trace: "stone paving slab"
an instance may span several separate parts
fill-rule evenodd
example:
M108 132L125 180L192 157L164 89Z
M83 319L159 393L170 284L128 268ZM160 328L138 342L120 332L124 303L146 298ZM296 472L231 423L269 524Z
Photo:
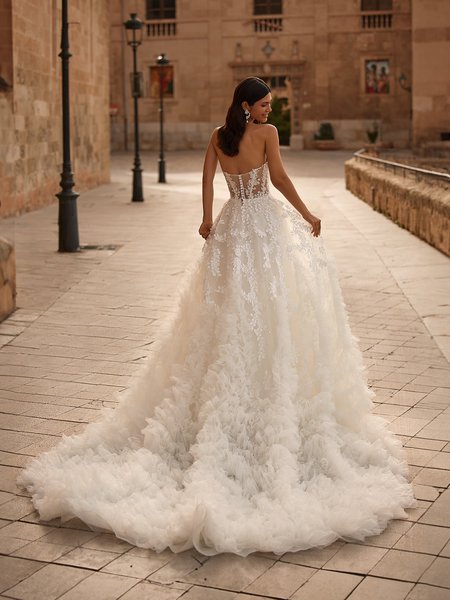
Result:
M131 156L114 156L111 183L82 195L78 203L81 244L102 246L74 254L57 254L57 205L0 223L0 232L14 238L18 267L18 310L0 325L0 598L20 599L109 600L225 600L277 598L300 600L445 600L450 597L450 308L450 260L345 191L342 166L349 153L284 152L287 168L304 199L322 219L324 240L336 258L351 325L363 352L370 384L376 393L375 412L384 416L405 446L418 506L408 511L408 519L393 520L382 534L357 544L338 541L327 547L276 556L269 553L256 553L244 558L228 554L206 557L194 550L156 553L134 547L108 533L93 532L78 519L40 523L28 497L14 483L25 461L57 443L61 434L73 434L98 417L101 407L113 407L119 395L131 385L169 315L175 310L177 291L184 271L201 251L202 240L197 233L201 212L201 152L174 152L168 157L166 186L157 183L157 156L144 155L145 203L130 203ZM224 179L218 172L216 190L216 213L227 196Z

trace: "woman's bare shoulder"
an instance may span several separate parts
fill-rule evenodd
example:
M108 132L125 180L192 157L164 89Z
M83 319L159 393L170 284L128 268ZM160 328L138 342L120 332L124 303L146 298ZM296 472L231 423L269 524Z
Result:
M275 135L278 136L278 131L276 127L274 125L267 123L262 128L264 135L268 138L274 137Z
M216 147L217 147L218 141L218 135L219 131L221 128L221 126L217 126L219 127L214 128L211 134L210 138L210 142Z

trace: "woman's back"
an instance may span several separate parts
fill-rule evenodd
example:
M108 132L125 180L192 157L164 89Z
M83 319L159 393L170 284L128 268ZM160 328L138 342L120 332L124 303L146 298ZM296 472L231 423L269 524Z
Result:
M222 170L227 173L234 174L241 174L246 173L262 165L266 160L266 125L249 123L241 140L239 146L239 153L234 156L227 155L218 147L218 130L215 130L213 137L213 142Z

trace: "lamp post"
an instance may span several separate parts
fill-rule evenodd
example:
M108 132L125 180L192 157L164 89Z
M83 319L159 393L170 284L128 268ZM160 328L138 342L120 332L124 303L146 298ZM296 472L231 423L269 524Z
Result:
M123 24L126 30L127 40L127 44L132 48L133 56L132 90L132 94L134 101L134 148L135 152L134 157L133 177L132 198L132 202L142 202L144 199L143 195L142 174L140 155L139 132L138 100L141 95L141 73L137 71L137 50L142 42L142 29L143 25L142 21L138 18L136 13L130 13L130 18Z
M63 164L60 183L61 191L56 194L59 201L58 226L59 239L58 252L74 252L79 250L79 240L77 210L77 202L78 194L73 190L74 184L71 161L70 142L70 113L69 90L69 60L71 56L69 51L68 18L68 0L62 0L61 50L60 54L62 69L62 127L63 149Z
M159 175L158 182L161 183L166 183L165 172L164 142L164 89L163 85L164 81L164 69L170 62L163 52L157 59L156 62L159 68L159 77L160 105L159 109L160 121L160 150L158 164Z

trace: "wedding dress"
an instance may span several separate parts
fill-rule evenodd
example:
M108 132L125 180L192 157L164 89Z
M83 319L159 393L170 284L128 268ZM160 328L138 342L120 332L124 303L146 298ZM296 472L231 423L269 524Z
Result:
M178 310L144 372L117 407L76 437L66 437L53 449L30 462L19 481L31 491L33 502L43 520L76 516L94 528L103 528L139 547L178 552L194 547L207 556L226 551L244 556L257 550L281 553L326 545L338 538L358 540L382 532L391 518L406 518L405 508L415 504L399 440L389 431L383 418L370 414L374 393L367 387L361 354L349 325L333 259L326 254L322 239L311 236L310 227L292 206L270 195L267 164L240 175L224 173L230 192L180 296Z

